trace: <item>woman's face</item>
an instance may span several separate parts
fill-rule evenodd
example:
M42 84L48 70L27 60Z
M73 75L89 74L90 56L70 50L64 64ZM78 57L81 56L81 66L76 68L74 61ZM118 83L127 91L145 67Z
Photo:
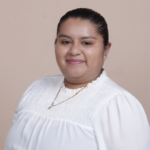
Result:
M70 79L72 78L76 78L86 80L93 78L99 75L103 64L105 59L106 59L110 46L110 44L108 44L104 50L104 45L102 35L98 34L95 27L90 21L86 20L82 20L78 18L77 19L71 18L70 18L61 24L58 35L57 36L57 41L55 47L56 59L60 69L66 78Z

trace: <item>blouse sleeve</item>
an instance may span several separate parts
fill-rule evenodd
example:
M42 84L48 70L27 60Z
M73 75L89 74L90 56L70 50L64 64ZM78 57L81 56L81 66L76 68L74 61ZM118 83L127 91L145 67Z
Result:
M148 121L146 115L142 106L136 98L129 93L128 92L124 92L118 94L112 98L113 99L107 101L104 105L100 107L98 111L95 115L93 121L94 133L95 131L96 139L98 144L99 150L150 150L150 129Z

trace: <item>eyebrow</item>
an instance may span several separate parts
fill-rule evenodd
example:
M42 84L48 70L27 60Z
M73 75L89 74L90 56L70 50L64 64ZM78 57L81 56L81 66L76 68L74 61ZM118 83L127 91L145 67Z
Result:
M81 37L81 39L98 39L96 37L90 36L83 36L85 37ZM71 39L71 37L67 35L62 34L58 36L61 37L65 37Z
M83 36L85 37L81 37L81 39L98 39L96 37L90 36Z
M72 39L71 38L71 37L67 35L62 34L60 35L58 36L60 37L64 37Z

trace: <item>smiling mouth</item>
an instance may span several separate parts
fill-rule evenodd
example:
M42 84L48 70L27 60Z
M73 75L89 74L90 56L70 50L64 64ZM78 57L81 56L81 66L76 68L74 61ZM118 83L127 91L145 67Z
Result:
M72 65L75 65L80 64L85 62L85 61L78 59L67 59L66 62Z

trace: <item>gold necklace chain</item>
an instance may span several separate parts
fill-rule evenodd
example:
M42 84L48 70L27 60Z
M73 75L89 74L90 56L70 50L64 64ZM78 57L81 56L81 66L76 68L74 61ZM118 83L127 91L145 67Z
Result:
M76 93L76 94L69 98L64 101L61 102L55 105L54 104L54 103L60 92L62 88L63 84L62 85L57 94L51 106L47 108L50 109L54 106L56 106L60 104L65 102L74 97L78 94L85 88L88 86L86 86ZM64 83L64 82L63 81L63 83Z

